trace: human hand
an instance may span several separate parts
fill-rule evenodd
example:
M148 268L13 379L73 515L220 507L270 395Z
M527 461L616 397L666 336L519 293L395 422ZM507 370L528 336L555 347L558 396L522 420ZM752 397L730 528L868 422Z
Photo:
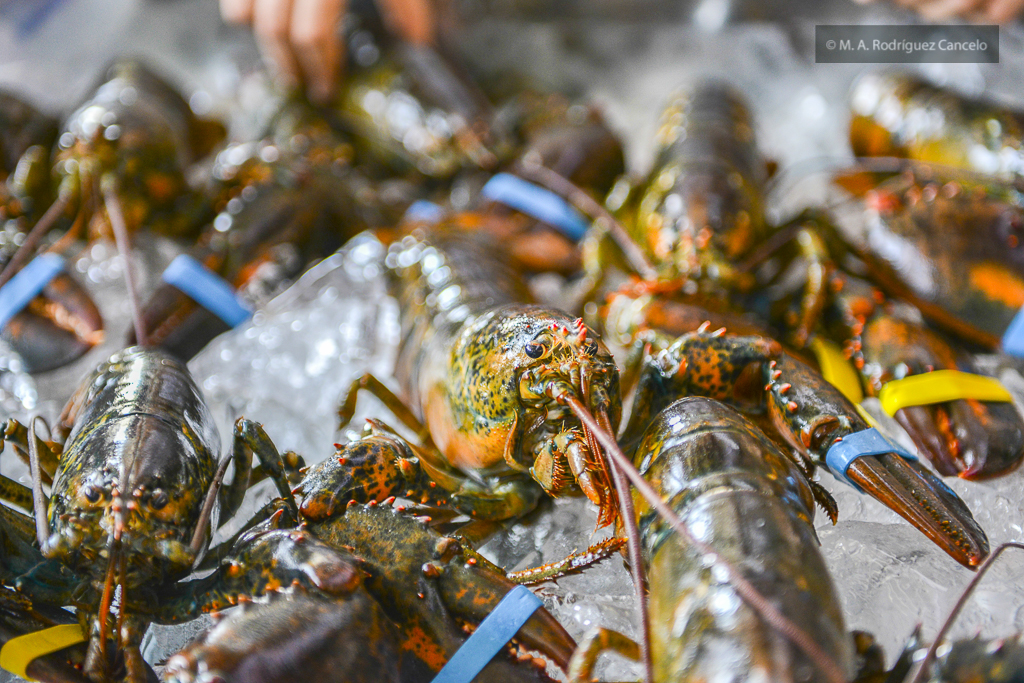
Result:
M933 21L960 18L981 23L1005 23L1017 17L1024 9L1024 0L893 0L897 5L917 11L924 18ZM876 0L854 0L860 4L866 4Z
M311 100L323 102L332 97L344 56L338 26L347 6L347 0L220 0L221 15L227 22L252 25L263 55L287 86L304 85ZM434 32L434 17L428 0L378 0L386 22L395 33L412 43L421 45L431 42Z

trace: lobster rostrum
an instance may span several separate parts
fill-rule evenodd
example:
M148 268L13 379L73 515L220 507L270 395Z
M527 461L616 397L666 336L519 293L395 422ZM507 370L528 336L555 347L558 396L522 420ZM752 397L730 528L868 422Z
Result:
M249 483L252 453L256 453L284 496L289 493L283 463L259 425L243 420L238 421L232 458L240 475L227 488L218 489L226 461L218 464L219 436L200 392L183 365L163 353L136 347L117 353L90 375L65 409L62 428L70 431L64 443L44 442L35 434L35 421L26 429L11 420L5 434L10 442L33 461L35 525L39 551L45 559L12 579L18 590L40 604L75 607L89 643L84 672L93 681L111 680L109 649L111 641L123 651L127 679L134 682L146 681L147 670L138 648L153 606L162 594L174 595L176 582L189 573L209 541L210 517L217 499L226 515L236 510ZM25 486L3 479L3 498L25 507ZM115 588L119 588L116 619L111 611ZM52 480L49 497L42 493L43 479ZM24 529L29 520L8 530Z
M402 337L396 373L409 404L405 404L369 375L356 382L340 410L345 425L354 411L357 388L371 388L425 443L415 449L421 465L457 507L484 521L518 517L534 507L542 490L556 496L578 490L601 508L599 526L613 523L616 513L607 472L594 436L567 412L566 401L571 396L615 426L620 416L617 369L610 354L583 322L555 309L532 304L524 282L488 233L465 229L473 215L455 217L439 225L417 231L390 247L386 262L401 309Z
M804 633L811 634L819 651L848 681L853 672L853 645L846 631L837 594L825 566L812 525L815 498L805 476L781 450L752 423L722 403L704 398L688 398L673 403L652 420L632 456L638 470L700 540L733 566ZM650 589L653 681L712 680L721 675L742 680L829 680L818 665L751 608L697 548L677 536L643 497L633 494L642 535L644 569ZM571 662L570 681L589 681L599 652L612 649L636 659L636 644L617 633L600 628L586 635Z

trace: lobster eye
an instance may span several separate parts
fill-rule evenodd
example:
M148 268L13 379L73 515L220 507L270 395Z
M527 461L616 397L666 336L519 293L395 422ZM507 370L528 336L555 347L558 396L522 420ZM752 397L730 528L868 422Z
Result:
M539 358L543 355L544 349L543 345L532 343L527 343L524 349L526 354L530 357L535 359Z
M166 506L169 501L169 497L165 491L158 489L153 492L149 502L150 506L155 510L159 510Z
M82 490L83 497L90 503L96 503L100 500L101 494L100 490L96 487L92 485L87 485Z

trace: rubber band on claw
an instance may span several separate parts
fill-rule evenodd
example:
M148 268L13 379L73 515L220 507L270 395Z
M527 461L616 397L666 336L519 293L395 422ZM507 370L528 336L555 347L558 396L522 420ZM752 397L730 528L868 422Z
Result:
M4 327L64 269L64 259L55 254L43 254L33 259L7 282L0 290L0 330Z
M236 327L247 320L252 316L252 310L237 294L232 286L192 257L182 254L175 258L164 272L162 277L164 281L178 289L198 304L215 315L232 328Z
M26 670L30 663L40 657L56 652L85 641L81 626L77 624L63 624L10 639L0 650L0 668L27 680L34 680L27 675Z
M498 604L435 677L431 683L470 683L476 676L519 630L542 604L541 600L524 586L515 586Z
M859 378L853 369L849 361L835 344L815 336L809 343L809 347L816 357L821 373L825 380L834 386L849 400L855 404L859 404L864 398Z
M554 227L570 239L577 241L581 240L587 232L590 223L561 197L554 193L511 174L499 173L492 177L481 190L482 197L520 211Z
M877 429L873 427L868 429L845 436L830 447L826 455L826 465L833 474L859 491L863 492L861 488L849 478L847 473L850 466L855 460L864 457L893 453L906 460L916 461L918 457L896 443L887 438Z
M879 398L883 408L888 415L892 416L899 410L906 407L926 405L962 399L971 399L994 402L1012 402L1012 397L1008 390L995 378L952 370L937 370L888 382L880 391Z

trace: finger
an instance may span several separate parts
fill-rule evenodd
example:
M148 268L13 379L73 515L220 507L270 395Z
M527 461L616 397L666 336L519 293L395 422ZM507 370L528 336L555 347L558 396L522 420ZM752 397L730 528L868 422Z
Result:
M417 45L427 45L433 41L435 29L433 12L429 0L379 0L382 12L391 30L406 40Z
M345 8L345 0L293 0L291 31L291 46L305 80L308 94L313 101L324 102L330 98L337 80L341 56L341 42L338 31L339 24Z
M289 43L292 0L255 0L253 22L254 30L262 53L269 66L285 88L295 87L300 80L301 74Z
M960 17L972 11L984 1L982 0L933 0L927 4L921 6L918 10L921 16L929 20L942 20L956 17Z
M229 23L235 23L246 24L251 23L253 14L253 6L254 0L220 0L220 10L223 20Z
M984 16L986 20L995 23L1005 23L1010 21L1020 15L1024 9L1024 0L992 0L984 11Z

